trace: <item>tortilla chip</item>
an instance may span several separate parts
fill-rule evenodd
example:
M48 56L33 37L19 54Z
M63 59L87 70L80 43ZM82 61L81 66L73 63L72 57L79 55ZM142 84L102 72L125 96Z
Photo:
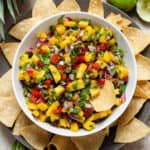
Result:
M57 8L57 12L61 12L72 11L80 11L80 7L76 1L77 0L63 0L59 5Z
M140 139L141 139L150 133L150 128L144 124L144 123L139 120L135 118L134 119L130 121L127 125L123 126L118 126L116 133L116 135L114 141L114 142L119 143L129 143L134 142Z
M114 91L114 87L111 81L107 80L106 79L105 84L103 88L100 93L100 95L95 98L95 99L91 101L91 103L93 106L96 112L105 111L111 109L112 107L115 103L116 97Z
M16 97L11 96L13 97L0 97L0 122L2 122L5 126L10 127L12 127L16 119L20 112L21 111L19 106L15 98Z
M103 5L101 0L90 0L89 5L88 12L91 13L96 14L102 17L104 17L104 10Z
M47 145L50 139L51 135L51 134L35 125L31 125L27 126L21 129L23 130L20 130L20 133L31 146L34 146L32 147L38 150L43 150Z
M10 65L11 64L12 66L14 56L17 48L19 44L18 42L12 42L10 43L1 43L0 46L2 50L2 51L7 59Z
M141 81L143 82L138 82L136 88L134 95L138 97L143 98L150 99L150 82L148 81Z
M147 99L137 98L133 98L131 102L126 110L123 114L118 120L118 124L121 125L125 125L134 118L136 114L140 111L146 100Z
M20 131L25 127L32 124L32 122L25 116L23 112L21 112L18 117L15 123L15 125L13 129L13 134L16 135L20 135Z
M13 96L14 95L11 80L11 71L12 73L11 69L3 75L0 79L0 96L4 96L8 97L9 96Z
M111 22L121 30L122 30L123 27L126 27L130 25L131 23L131 21L123 17L119 14L116 14L112 12L105 18Z
M136 55L143 51L150 43L150 34L143 31L137 28L133 27L124 27L123 30L123 32L127 38L129 42L130 43L134 53Z
M137 80L150 80L150 59L147 57L142 56L144 55L138 55L136 56L137 68Z
M98 150L101 146L102 145L106 135L107 135L108 131L109 130L105 129L101 131L94 134L88 135L89 136L77 137L72 137L71 139L74 144L75 142L76 147L77 145L78 150Z
M39 17L34 17L36 18L31 18L25 19L21 21L18 23L13 27L12 28L9 32L9 34L17 39L22 40L23 38L29 30L41 20L41 18Z
M48 146L48 149L51 150L52 148L53 147L54 147L58 150L78 150L73 142L72 142L70 137L65 137L57 135L55 135L50 142Z
M43 18L48 17L56 13L56 9L57 11L55 3L54 4L53 0L36 0L36 1L32 10L32 17L42 17Z

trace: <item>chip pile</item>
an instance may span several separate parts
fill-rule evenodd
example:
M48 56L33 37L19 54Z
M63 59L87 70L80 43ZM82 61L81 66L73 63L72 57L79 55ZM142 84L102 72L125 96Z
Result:
M43 150L47 145L50 150L53 145L59 150L64 150L68 149L77 150L98 150L101 146L103 142L105 137L109 134L109 128L89 136L77 138L64 137L56 135L53 135L41 129L28 120L19 107L14 96L12 87L11 82L11 68L8 72L3 75L0 79L0 96L1 100L0 105L0 120L5 126L9 127L13 127L13 135L20 135L24 137L26 141L36 149ZM150 80L150 59L140 54L150 43L150 35L137 28L128 26L132 23L130 21L118 14L111 13L105 18L113 23L124 33L132 47L137 61L138 79L137 85L134 96L129 106L122 116L111 126L118 125L114 141L116 143L129 143L134 142L144 137L150 133L150 128L143 123L139 120L134 117L141 109L144 104L150 97L150 84L148 80ZM32 18L26 19L20 22L11 29L9 33L17 39L21 40L29 30L33 26L42 19L48 16L50 16L61 11L61 12L68 11L80 11L80 7L75 0L64 0L57 8L52 0L36 0L32 13ZM19 43L15 43L1 43L0 46L5 56L10 64L11 65L17 47ZM102 3L98 0L91 0L88 12L97 14L103 17L104 11ZM45 9L47 13L45 15ZM89 143L87 146L87 142Z

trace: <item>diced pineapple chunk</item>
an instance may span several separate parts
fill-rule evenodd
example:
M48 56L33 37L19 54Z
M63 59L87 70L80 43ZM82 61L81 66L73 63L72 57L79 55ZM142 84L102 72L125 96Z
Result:
M91 131L89 130L91 130L95 127L95 123L91 121L88 119L87 120L83 125L84 129Z
M87 66L87 65L83 63L81 63L77 70L76 78L80 79L81 78L83 77L85 70L86 72Z
M56 30L59 35L61 35L65 33L66 29L64 26L64 25L61 24L56 26Z
M48 105L44 103L41 103L37 104L38 109L42 111L46 111L48 109Z
M64 21L64 26L67 27L75 27L77 25L75 21Z
M92 98L93 98L97 97L100 93L100 88L90 88L90 93Z
M40 114L39 119L41 122L45 122L47 117L45 114Z
M52 103L49 107L46 113L46 116L49 116L54 113L52 112L57 109L59 106L60 105L58 101L56 101Z
M48 118L49 116L52 122L56 120L59 120L60 116L59 115L54 113L54 109L55 111L59 106L60 105L58 101L56 101L52 103L49 107L46 113L46 115Z
M68 124L68 121L65 119L60 119L59 121L59 125L62 127L66 128Z
M112 53L107 51L104 53L102 60L103 58L103 61L107 63L111 61L113 58L114 57Z
M32 103L28 103L27 105L28 109L33 110L38 110L37 104Z
M115 102L116 107L117 106L120 106L121 105L121 101L118 97Z
M87 21L80 21L79 23L79 27L82 28L86 28L88 26L89 22Z
M39 79L43 77L45 74L45 70L38 70L40 71L34 70L33 75L33 76L35 79Z
M106 43L107 39L106 41L106 35L102 35L99 40L100 43Z
M38 117L40 115L39 111L35 110L33 111L32 112L33 116Z
M41 50L45 53L51 52L50 51L50 50L48 46L49 45L43 45L41 48Z
M53 37L49 39L49 43L52 45L54 45L58 43L58 39L55 37Z
M31 58L31 61L35 63L37 63L39 59L34 53Z
M62 86L60 85L58 86L54 89L56 96L60 96L65 90L66 89Z
M67 85L67 90L70 91L74 91L82 89L85 87L85 83L82 79L78 79L80 80L76 80L71 82Z
M71 130L75 132L77 132L79 129L79 127L77 123L76 122L72 122L74 123L71 123Z
M122 65L117 65L116 68L117 73L119 78L122 79L128 76L128 71L127 67L126 67Z
M96 63L98 63L101 69L104 69L107 65L104 61L100 60L97 60Z
M26 54L21 55L20 60L20 65L23 66L27 63L30 63L31 61L28 55L29 54L24 53Z
M86 52L85 55L85 61L87 62L91 62L95 60L96 56L94 52Z
M61 80L61 76L58 70L54 65L50 64L49 67L50 70L54 79L55 83L57 83Z
M108 45L109 47L115 44L116 42L116 41L113 37L112 39L108 41Z
M48 38L47 34L43 32L40 32L37 34L37 38L41 38L44 39Z
M71 62L70 52L66 53L64 55L65 64L66 62L67 64Z

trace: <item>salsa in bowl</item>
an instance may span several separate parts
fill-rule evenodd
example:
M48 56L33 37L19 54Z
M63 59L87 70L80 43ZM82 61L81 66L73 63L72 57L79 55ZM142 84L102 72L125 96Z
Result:
M29 40L35 39L33 44L23 47L19 46L20 51L15 57L17 65L13 66L17 69L14 76L21 89L22 100L25 108L32 119L35 122L42 127L45 126L48 131L62 135L69 136L78 136L90 134L104 128L118 118L130 101L135 86L136 80L134 75L136 75L134 57L126 40L120 32L111 25L99 17L85 13L77 13L72 13L60 14L46 20L32 30L34 32ZM131 87L129 97L126 92L130 85ZM126 62L127 57L127 53L130 57L130 63ZM25 44L28 34L21 43ZM46 22L46 28L42 28L43 23ZM122 43L119 43L123 39L125 47L124 48ZM49 21L54 18L53 24ZM118 33L122 39L117 38ZM18 92L16 88L15 92L16 96ZM135 72L131 75L131 70ZM117 109L122 107L122 111ZM134 81L129 79L134 78ZM132 66L128 66L129 63Z

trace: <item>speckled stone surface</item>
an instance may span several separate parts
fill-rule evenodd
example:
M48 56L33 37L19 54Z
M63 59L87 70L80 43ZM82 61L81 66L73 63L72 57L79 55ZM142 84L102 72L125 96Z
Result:
M13 136L0 124L0 150L11 150L11 146L14 140ZM128 144L127 144L122 148L120 149L123 150L150 150L150 135L146 137L145 138L134 143ZM149 32L150 34L150 24L145 23L140 20L139 19L135 14L132 14L132 17L135 21L141 28L147 32ZM26 5L26 7L31 8L35 0L25 0L28 1ZM2 69L7 70L7 67L3 68L2 63L1 65ZM150 117L149 119L149 122L148 123L150 127ZM26 9L25 8L24 13L26 13ZM1 63L1 59L0 61Z

